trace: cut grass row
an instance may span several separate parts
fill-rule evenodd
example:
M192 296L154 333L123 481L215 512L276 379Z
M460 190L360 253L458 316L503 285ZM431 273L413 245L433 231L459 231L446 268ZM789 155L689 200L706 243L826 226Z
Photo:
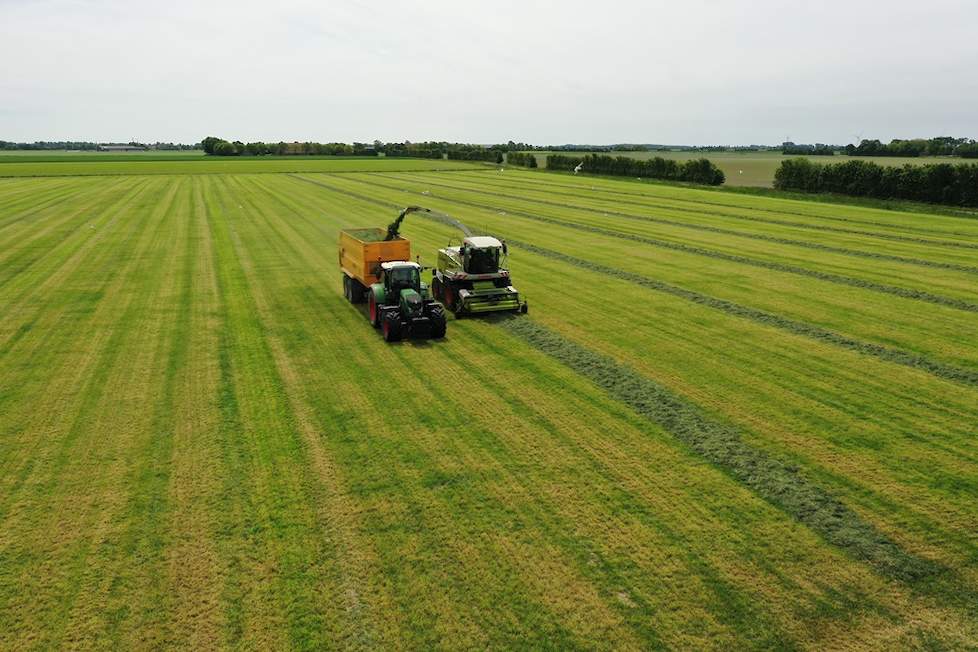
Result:
M974 522L967 505L973 490L967 441L974 416L973 390L955 390L938 381L936 385L912 372L906 378L891 365L874 363L817 345L770 333L722 318L709 318L699 309L684 308L670 301L637 294L632 283L595 283L561 266L539 264L515 277L535 307L542 303L545 321L556 320L561 330L592 333L605 352L631 360L648 375L661 378L675 390L702 398L703 402L757 433L762 446L769 446L816 470L821 478L886 521L894 519L915 533L916 545L943 547L958 562L973 555L973 544L964 533ZM608 296L615 297L613 305L629 307L624 320L608 318ZM556 278L575 289L570 294L560 291L545 280ZM954 502L957 515L950 518L949 507ZM643 325L639 331L627 325L632 322Z

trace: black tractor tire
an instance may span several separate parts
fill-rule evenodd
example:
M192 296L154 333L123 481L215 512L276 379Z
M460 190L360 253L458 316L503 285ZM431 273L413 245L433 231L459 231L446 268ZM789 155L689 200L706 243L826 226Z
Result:
M428 315L432 323L431 334L431 338L438 339L445 337L447 327L447 321L444 309L441 304L434 302L429 306Z
M382 325L382 331L385 342L396 342L400 340L402 336L401 329L401 323L398 315L396 311L391 310L383 312Z
M375 298L373 292L368 292L368 319L374 328L379 328L381 325L382 312L380 306L376 304Z
M349 280L351 300L352 303L357 304L363 303L366 291L366 289L358 280L350 278Z

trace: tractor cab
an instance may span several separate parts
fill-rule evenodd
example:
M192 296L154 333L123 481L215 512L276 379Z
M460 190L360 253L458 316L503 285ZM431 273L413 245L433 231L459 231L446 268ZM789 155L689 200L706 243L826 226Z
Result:
M427 292L427 288L422 284L420 275L421 267L418 263L406 261L383 262L381 266L386 300L392 304L396 303L404 316L411 318L420 317L423 311Z
M413 290L420 294L422 290L421 285L421 266L415 262L405 261L392 261L381 264L384 285L388 294L394 295L399 294L401 290Z

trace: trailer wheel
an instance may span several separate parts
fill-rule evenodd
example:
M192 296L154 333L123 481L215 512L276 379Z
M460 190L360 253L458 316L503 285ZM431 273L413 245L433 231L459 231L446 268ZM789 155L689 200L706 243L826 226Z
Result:
M344 296L347 300L351 300L349 282L349 278L344 273L342 276L343 292Z
M384 340L388 342L395 342L401 340L401 325L399 317L395 311L391 310L384 313L382 321L382 329Z
M350 299L352 303L357 304L362 303L364 300L365 288L359 281L351 278L349 281L351 297Z
M379 327L381 317L379 307L376 302L376 300L373 292L370 292L368 298L368 315L370 323L375 327Z

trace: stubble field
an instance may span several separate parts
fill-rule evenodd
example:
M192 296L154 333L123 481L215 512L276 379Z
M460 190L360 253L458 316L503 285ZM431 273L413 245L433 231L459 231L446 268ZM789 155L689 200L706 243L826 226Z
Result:
M252 174L186 167L178 173L0 178L0 648L66 647L431 648L955 648L978 644L978 295L978 224L975 220L483 167L446 171L418 161L359 172L324 167ZM358 308L345 302L335 257L339 228L386 225L401 206L421 203L509 241L514 283L531 305L526 317L451 320L444 341L385 344ZM426 264L457 230L414 213L401 230Z

